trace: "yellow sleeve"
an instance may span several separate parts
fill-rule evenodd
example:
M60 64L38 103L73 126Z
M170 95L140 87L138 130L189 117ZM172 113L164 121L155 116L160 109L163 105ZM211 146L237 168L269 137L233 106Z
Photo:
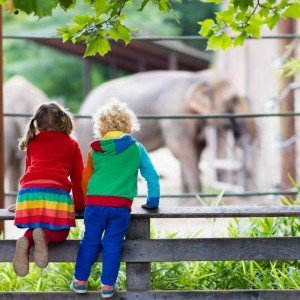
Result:
M93 165L91 154L92 150L91 149L88 153L87 157L87 161L83 171L81 185L84 196L86 198L87 189L90 178L91 177L94 170Z

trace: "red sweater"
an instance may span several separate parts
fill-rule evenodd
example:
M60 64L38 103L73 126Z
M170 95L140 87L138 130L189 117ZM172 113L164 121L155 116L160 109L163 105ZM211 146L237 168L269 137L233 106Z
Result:
M21 187L34 180L52 180L59 183L55 188L60 188L70 193L72 189L72 195L75 207L75 210L84 210L84 199L81 187L81 182L83 167L83 162L82 153L78 142L69 136L61 132L53 131L44 131L41 132L29 142L26 155L26 166L25 173L20 181Z

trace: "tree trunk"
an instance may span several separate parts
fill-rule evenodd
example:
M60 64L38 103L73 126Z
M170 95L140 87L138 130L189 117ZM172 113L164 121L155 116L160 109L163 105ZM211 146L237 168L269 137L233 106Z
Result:
M293 187L289 178L289 176L296 180L296 146L294 142L288 145L281 148L281 188L285 189ZM295 135L295 121L294 117L282 117L280 120L281 141L283 142L286 141ZM280 105L280 112L294 112L294 94L293 90L290 90L287 96L282 101ZM294 22L291 18L286 20L281 20L279 24L279 34L289 34L294 33ZM294 79L293 77L282 77L281 82L279 87L281 91L286 88ZM280 53L288 52L287 46L291 43L291 39L282 39L280 43Z

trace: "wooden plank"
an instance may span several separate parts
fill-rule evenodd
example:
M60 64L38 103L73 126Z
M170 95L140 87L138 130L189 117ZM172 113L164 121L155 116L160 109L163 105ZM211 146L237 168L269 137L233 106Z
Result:
M136 292L131 292L119 291L112 299L127 300L164 300L168 299L173 300L248 300L300 300L300 290L229 290L225 291L158 291ZM89 292L83 296L70 292L19 292L21 293L13 292L0 292L0 300L50 300L54 299L75 300L79 299L92 300L101 299L100 292Z
M163 218L213 218L254 217L285 217L300 216L300 206L226 206L201 206L197 207L172 207L166 208L164 207L160 208L156 211L147 211L141 208L137 208L132 210L131 217L133 219L140 219ZM10 213L7 209L0 209L0 220L14 220L14 213ZM83 219L83 214L77 214L77 219Z
M129 263L141 263L167 261L169 262L180 261L217 261L240 260L296 260L300 259L300 237L274 237L270 238L211 238L189 239L162 239L140 240L125 240L122 256L122 261ZM57 244L50 244L49 260L53 262L74 262L76 258L78 245L79 241L70 240ZM15 241L11 240L0 240L0 262L11 262L15 245ZM98 261L102 261L100 255Z
M134 290L138 291L149 290L151 289L151 264L148 262L137 263L133 262L133 263L128 262L126 265L126 278L127 290ZM150 239L150 219L132 219L126 236L127 241L133 240L135 241L143 239ZM127 253L129 249L124 249L123 253ZM135 254L137 249L133 247L132 249Z

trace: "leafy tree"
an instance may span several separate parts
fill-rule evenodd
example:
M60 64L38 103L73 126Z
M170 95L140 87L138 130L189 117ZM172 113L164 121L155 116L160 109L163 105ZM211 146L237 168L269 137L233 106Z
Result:
M67 27L58 28L58 33L63 36L63 41L70 40L76 42L85 41L87 46L84 56L94 55L98 53L103 56L111 49L109 41L106 37L109 37L116 41L122 40L127 44L131 41L133 30L124 25L125 15L122 11L131 4L131 0L122 0L118 1L112 0L84 0L85 6L93 10L84 9L86 13L76 15L73 20L73 24L71 24ZM76 0L25 0L0 0L0 4L5 4L7 9L17 13L21 11L27 14L33 14L40 18L52 15L52 11L58 6L65 11L75 8ZM172 7L169 0L159 0L157 3L160 11L166 12L168 11L172 12ZM141 12L150 0L143 0L140 4L139 9Z
M230 47L235 46L242 46L247 37L261 38L261 30L263 26L267 26L271 31L276 26L281 18L293 18L295 19L300 18L300 4L299 0L292 1L286 0L277 1L275 0L230 0L226 8L220 12L216 12L216 20L208 19L199 23L201 26L200 35L208 37L208 44L207 49L215 50L219 48L225 50ZM206 2L221 3L223 0L206 0ZM232 33L233 38L229 37Z
M246 38L250 36L256 38L261 38L261 29L264 25L268 26L271 30L278 24L280 18L294 18L296 19L300 17L300 4L299 0L283 0L279 1L273 0L229 0L223 11L216 13L216 20L210 19L198 22L201 27L200 35L208 38L208 42L207 49L215 50L220 48L224 50L230 47L243 45ZM94 55L97 53L104 56L110 49L110 44L107 37L111 38L116 41L123 40L127 45L132 37L132 31L134 31L125 25L126 14L123 11L131 4L131 0L84 0L85 7L93 9L83 14L76 15L73 20L73 24L58 29L58 33L63 36L64 41L71 40L74 42L85 41L87 46L85 56ZM0 0L0 4L5 5L7 9L15 12L22 11L28 14L33 14L40 18L51 15L53 10L58 6L65 11L75 8L76 0ZM159 11L171 13L177 20L171 0L155 0L154 2ZM136 1L139 5L138 11L142 11L152 1L148 0ZM204 0L205 2L219 4L224 0ZM233 38L228 34L234 34Z

